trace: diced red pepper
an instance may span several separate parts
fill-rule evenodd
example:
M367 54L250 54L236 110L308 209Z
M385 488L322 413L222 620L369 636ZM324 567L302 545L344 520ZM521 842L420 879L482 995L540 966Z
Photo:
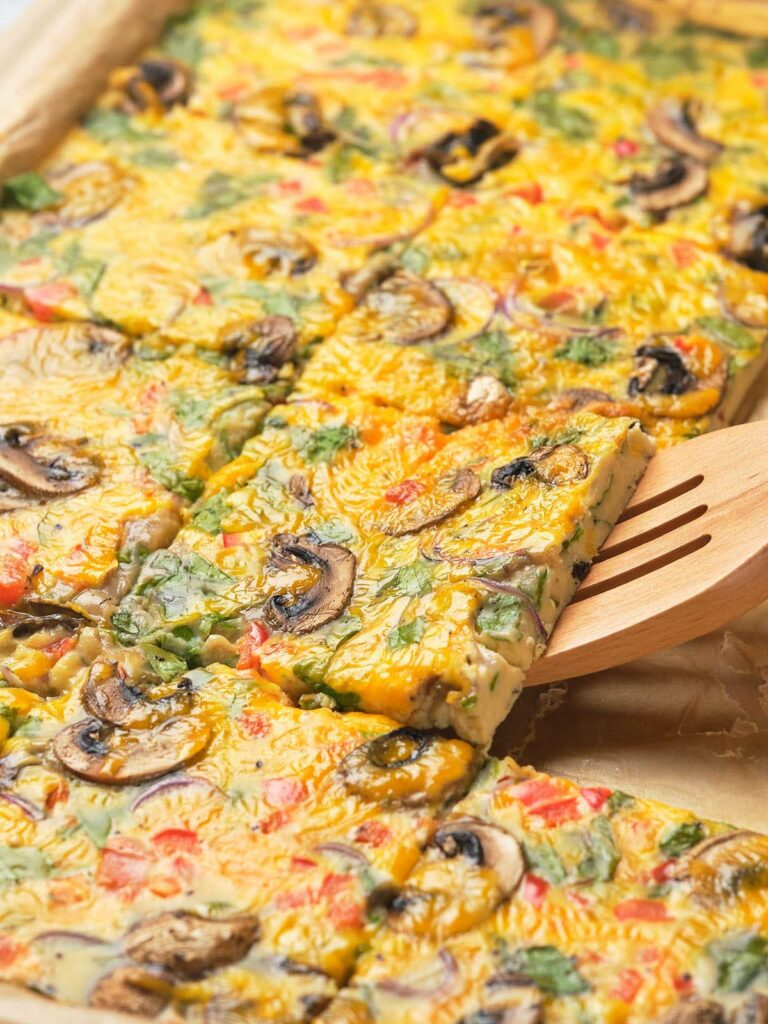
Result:
M614 151L618 157L623 158L635 156L639 151L639 144L633 140L625 138L619 138L614 143Z
M0 934L0 967L8 967L13 963L22 950L22 946L6 934Z
M448 201L448 205L452 207L459 208L476 205L478 201L476 197L467 193L459 192L453 192Z
M697 261L699 254L697 246L694 243L685 241L680 241L675 243L671 246L671 250L673 258L677 266L684 269L692 265Z
M245 711L238 719L239 724L243 731L249 736L256 738L261 738L267 736L271 731L272 725L269 716L263 713L254 711Z
M151 856L141 843L131 838L119 836L109 840L102 850L96 873L97 884L110 891L120 892L129 897L135 896L144 885L152 862Z
M607 248L611 241L611 238L607 236L599 234L596 232L590 232L590 239L593 247L599 251L603 251Z
M362 906L350 898L348 898L332 904L328 911L328 917L332 923L339 928L359 928L363 926Z
M676 861L671 857L655 867L650 873L652 880L658 884L663 884L671 878Z
M393 504L402 505L409 503L426 490L426 485L421 481L413 479L407 479L389 488L384 495L385 500Z
M328 209L327 205L320 197L312 196L294 203L294 209L301 213L327 213Z
M239 533L222 533L222 543L224 548L229 548L246 545L246 541L245 534L241 532Z
M613 911L616 918L621 921L633 920L651 922L662 922L671 920L665 905L658 901L639 898L626 900L616 905Z
M308 869L317 866L317 862L309 858L295 855L291 859L291 866L298 869Z
M54 663L61 659L61 657L76 646L76 641L74 637L66 637L47 645L43 648L48 656L51 658Z
M29 571L29 558L33 549L31 545L24 541L16 541L10 549L0 556L0 606L10 606L20 599L26 588Z
M152 845L161 853L167 856L177 852L199 853L201 849L199 839L195 831L183 828L167 828L155 834L152 838Z
M303 189L303 183L299 180L294 179L279 182L277 187L280 192L286 195L293 195L300 194Z
M531 182L508 190L505 194L521 198L531 205L537 205L543 202L544 196L542 186L537 182Z
M694 990L693 980L691 976L687 974L683 974L675 977L673 980L673 986L677 992L683 995L689 994Z
M290 819L290 814L285 810L277 810L259 822L260 831L264 834L269 834L283 827Z
M213 303L213 299L210 292L202 286L193 299L191 304L198 306L211 306Z
M370 820L359 826L354 835L354 841L359 843L377 848L381 846L391 838L392 834L391 830L388 826L381 822Z
M178 895L182 889L182 883L178 878L172 875L160 875L151 879L148 885L149 890L155 895L161 898L168 898Z
M270 806L280 809L292 808L305 801L309 797L309 792L305 783L297 778L279 777L265 780L263 786L265 800Z
M612 790L605 787L585 787L581 789L581 795L593 810L600 810L612 794Z
M39 320L45 322L50 321L58 306L78 294L73 285L68 282L53 282L29 287L24 289L24 295L27 306L34 317Z
M619 999L628 1004L632 1003L635 999L643 983L643 978L639 971L632 968L625 968L618 976L616 984L609 994L614 998Z
M253 619L249 624L247 632L238 642L239 659L237 663L237 669L259 669L261 663L257 651L269 637L269 631L264 624Z
M522 897L538 909L543 903L549 889L549 883L544 879L534 874L529 873L524 876L522 891Z
M572 290L562 290L550 293L538 299L537 304L540 308L549 311L562 311L573 307L575 299L575 295Z

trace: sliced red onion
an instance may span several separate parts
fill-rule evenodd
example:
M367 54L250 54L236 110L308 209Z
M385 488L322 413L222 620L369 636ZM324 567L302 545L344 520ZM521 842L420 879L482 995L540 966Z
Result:
M557 333L588 335L599 338L618 335L622 332L620 327L603 327L587 324L580 320L558 317L527 302L512 290L507 292L500 303L500 307L508 318L517 325L526 328L530 328L532 319L536 326L546 331Z
M204 779L179 774L166 777L154 783L140 793L134 800L130 806L132 812L136 810L146 802L160 795L165 795L171 792L191 787L198 788L205 788L213 792L218 788Z
M29 818L34 821L39 821L45 818L45 812L40 808L27 799L5 789L0 789L0 798L17 807Z
M451 987L458 973L458 968L454 956L447 950L441 949L437 955L442 969L442 976L436 983L429 985L410 984L402 980L391 978L385 979L378 983L378 987L390 993L403 998L435 997L445 994Z
M61 941L79 945L110 945L106 940L81 932L65 930L50 930L38 934L34 937L33 942Z
M365 853L355 848L350 845L338 842L325 842L316 845L312 848L312 852L323 853L330 853L367 866L370 862Z
M521 602L529 613L540 639L544 640L548 638L548 633L535 605L527 595L519 588L509 583L478 577L471 577L472 581L490 590L507 595L513 596Z
M390 140L394 145L398 146L402 144L407 127L415 120L415 115L413 111L409 111L398 114L391 123L389 129L389 136Z

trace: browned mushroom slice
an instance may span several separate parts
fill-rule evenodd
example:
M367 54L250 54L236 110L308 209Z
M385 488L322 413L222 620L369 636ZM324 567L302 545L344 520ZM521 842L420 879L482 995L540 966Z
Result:
M123 111L130 114L138 113L149 110L167 110L178 104L184 104L188 101L192 87L192 77L190 69L179 61L168 58L147 58L138 64L122 86L124 95L120 106Z
M483 987L480 1014L464 1019L457 1024L469 1024L473 1021L483 1020L483 1014L490 1021L500 1024L544 1024L544 1011L542 991L534 985L527 984L518 971L513 969L503 970L487 979Z
M0 512L36 505L77 493L96 483L101 471L92 458L77 443L57 438L49 437L33 424L0 424Z
M558 398L562 407L570 410L577 411L587 408L594 404L615 404L615 400L607 393L598 389L584 388L570 388L559 393Z
M123 364L130 355L131 344L125 335L115 330L88 323L61 323L28 328L15 332L0 339L0 359L3 369L3 380L13 384L22 384L52 377L61 378L75 377L79 379L106 375Z
M483 374L473 379L468 385L459 402L445 416L446 421L461 426L482 422L503 417L512 402L510 392L504 384L491 374Z
M648 124L657 139L668 147L701 163L711 163L723 150L723 144L699 134L696 124L697 106L694 101L681 101L674 99L665 99L652 107L648 115Z
M728 1019L723 1005L715 1000L694 998L683 1000L676 1004L661 1017L660 1024L725 1024Z
M768 837L744 830L740 830L709 837L689 850L676 862L673 878L688 883L694 896L704 903L718 903L732 899L750 890L768 886Z
M732 1014L729 1020L729 1024L768 1024L768 995L756 992L752 992L746 999Z
M135 784L155 778L179 768L205 749L210 737L210 727L200 717L169 718L153 728L131 731L107 725L95 718L85 718L70 725L58 733L52 742L52 751L63 766L73 774L88 781L109 785Z
M241 99L235 104L234 115L235 123L247 143L256 150L267 152L279 152L289 156L303 157L317 151L334 139L335 134L324 121L318 100L311 92L287 92L278 87L267 87Z
M518 479L533 477L543 483L555 486L570 484L587 477L590 471L590 461L586 453L576 445L566 444L544 446L536 450L529 455L519 457L495 469L491 475L491 485L498 489L510 489Z
M430 168L449 184L458 187L467 187L480 181L486 173L504 166L514 159L519 149L518 141L486 119L474 120L465 130L448 132L426 149L422 154Z
M279 534L272 539L271 563L284 569L303 564L317 571L317 581L294 600L291 595L276 595L268 599L265 606L265 618L273 628L301 635L310 632L335 619L345 610L351 598L354 587L357 561L354 554L342 546L332 543L318 544L308 538L287 534Z
M98 660L92 665L87 679L81 690L81 700L87 711L104 723L127 728L151 728L174 715L185 715L191 713L194 703L194 695L190 681L184 677L171 683L160 683L154 679L149 685L130 684L120 673L120 665Z
M228 326L219 334L219 348L226 352L233 352L232 367L234 377L240 384L266 384L276 380L282 366L294 358L297 347L297 333L293 321L288 317L281 315L273 315L260 320L243 320Z
M448 822L439 828L421 860L409 875L408 884L390 904L390 923L398 930L416 934L439 934L445 937L475 926L486 918L516 890L525 870L523 854L520 845L512 835L500 827L467 817Z
M332 999L331 1003L317 1019L317 1024L374 1024L374 1017L362 998L348 992Z
M123 946L127 955L136 962L160 966L180 978L198 978L210 971L242 960L256 941L259 933L258 919L253 915L247 914L226 918L207 918L188 911L165 912L140 922L130 929L123 940Z
M398 4L365 2L356 7L350 12L346 25L346 31L348 35L366 38L397 37L405 38L413 36L418 31L418 20L412 12Z
M80 227L104 217L126 194L127 178L119 168L107 161L91 161L83 163L65 166L49 171L46 177L52 188L64 195L55 211L41 213L40 218L59 227Z
M752 209L736 209L732 215L729 235L726 247L727 254L733 259L756 271L768 272L768 204Z
M148 1017L155 1017L165 1008L173 993L173 979L165 972L128 965L115 968L99 980L92 989L87 1003L94 1008L113 1010Z
M436 337L449 326L452 316L452 308L449 300L436 285L416 275L401 271L397 271L367 293L360 309L372 313L373 317L366 317L364 332L366 340L408 345Z
M478 477L470 468L460 468L446 473L433 481L410 501L401 505L379 502L366 514L365 519L370 528L377 529L390 536L401 536L408 533L414 533L439 522L461 510L478 496L482 485Z
M660 214L677 207L690 203L704 194L708 187L709 182L707 169L705 165L687 157L675 156L664 160L653 174L648 175L637 172L633 173L629 180L629 190L636 204L645 211Z
M679 351L663 345L650 345L646 344L638 347L635 353L635 372L628 383L628 393L631 398L643 394L681 395L697 385L696 377L690 371Z
M314 246L300 234L293 232L275 232L253 228L246 228L240 234L239 238L242 252L249 267L264 276L276 272L296 277L307 272L316 264L318 253Z
M555 12L549 7L535 0L497 0L497 2L482 3L476 10L473 16L474 27L476 36L481 45L489 49L498 49L507 45L510 31L521 27L528 28L531 34L536 55L540 56L552 45L558 33L558 21Z
M370 740L355 749L345 757L340 766L339 773L347 790L372 801L416 806L456 799L466 792L479 760L479 753L463 740L449 739L410 727L403 727Z
M374 288L378 286L397 271L398 265L396 258L389 253L381 252L373 255L363 267L356 271L342 275L342 285L344 289L356 302L360 302Z

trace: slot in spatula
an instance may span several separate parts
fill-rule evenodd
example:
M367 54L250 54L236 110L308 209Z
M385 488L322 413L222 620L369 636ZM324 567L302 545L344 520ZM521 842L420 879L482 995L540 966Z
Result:
M599 671L695 638L726 624L768 598L768 420L736 426L699 437L655 455L624 513L603 546L590 571L556 625L545 654L531 667L524 685L537 685Z

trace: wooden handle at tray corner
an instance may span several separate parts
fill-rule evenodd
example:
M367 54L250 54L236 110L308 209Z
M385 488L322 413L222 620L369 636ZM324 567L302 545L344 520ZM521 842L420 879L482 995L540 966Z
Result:
M46 155L95 98L113 67L129 61L144 47L158 37L167 18L188 6L188 0L115 0L37 0L0 39L0 179L32 167Z

